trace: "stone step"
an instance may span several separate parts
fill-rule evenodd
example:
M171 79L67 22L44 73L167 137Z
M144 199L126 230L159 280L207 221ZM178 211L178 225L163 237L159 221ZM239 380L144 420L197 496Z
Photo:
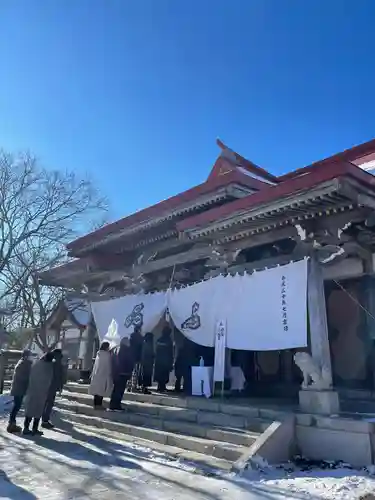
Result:
M69 427L73 424L75 432L83 433L87 435L104 437L112 442L129 443L132 447L137 446L165 455L167 458L183 460L199 469L195 472L205 472L215 473L215 470L220 470L228 472L232 469L232 462L222 459L188 450L184 450L174 446L167 445L130 435L118 432L97 426L88 425L87 420L83 415L74 414L59 411L58 414L58 426L71 432Z
M256 433L260 433L264 431L270 423L258 418L250 418L242 416L193 409L177 406L169 406L158 404L158 400L150 402L144 402L135 400L128 400L128 394L125 394L122 404L124 410L128 413L145 414L148 418L153 417L167 420L191 423L202 425L219 426L223 429L227 427L246 430ZM92 406L92 396L87 394L70 392L64 394L65 398L84 404Z
M375 414L375 400L369 399L347 399L341 401L341 411L344 412L352 413L371 414Z
M128 424L123 422L121 413L97 411L84 405L76 404L75 408L69 410L63 407L59 401L57 411L60 417L66 421L82 423L86 425L120 433L126 435L147 440L151 443L156 442L163 445L172 446L177 448L215 457L219 459L223 459L229 462L233 462L240 458L247 449L246 447L225 442L185 435L167 431L141 426Z
M196 422L184 421L177 419L168 419L156 414L154 415L140 412L128 411L128 405L123 403L124 412L99 412L104 413L103 418L110 418L115 415L116 420L123 423L181 434L196 437L216 440L242 446L251 446L260 434L258 433L243 429L239 429L232 426L214 425L206 425ZM69 398L61 399L57 401L58 407L67 410L94 416L98 415L98 411L91 406L91 399L81 395L81 398L77 400Z
M248 419L256 419L277 420L287 415L288 411L279 410L271 408L266 408L250 405L245 402L242 404L233 404L228 401L223 401L219 399L207 399L200 397L187 397L170 393L162 394L154 393L147 395L140 393L135 393L125 392L124 399L128 401L136 401L142 403L146 403L157 404L162 406L175 407L196 410L203 410L207 412L224 414L226 415L244 417ZM69 392L77 393L88 394L88 386L76 383L69 383L64 390L65 394Z

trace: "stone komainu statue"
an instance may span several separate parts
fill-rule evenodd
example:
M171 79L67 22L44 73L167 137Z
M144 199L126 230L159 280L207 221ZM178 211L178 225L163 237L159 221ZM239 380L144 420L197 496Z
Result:
M331 389L331 379L330 374L325 367L319 367L310 354L305 352L297 352L294 356L294 361L295 363L301 371L303 375L302 389L313 390L327 390Z

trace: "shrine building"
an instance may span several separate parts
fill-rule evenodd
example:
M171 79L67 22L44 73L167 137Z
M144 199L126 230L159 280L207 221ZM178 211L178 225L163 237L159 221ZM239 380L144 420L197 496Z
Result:
M316 364L329 372L334 388L348 407L356 401L371 401L375 386L375 178L370 171L375 164L375 140L368 142L284 175L276 176L251 162L218 141L220 153L206 180L190 189L103 227L68 244L68 253L74 260L41 274L40 279L46 285L62 287L73 295L93 301L101 301L129 294L165 290L171 286L188 285L206 278L222 274L249 273L309 257L311 273L308 290L309 318L309 349ZM302 375L293 362L294 349L278 351L249 352L245 354L245 374L253 395L297 397Z

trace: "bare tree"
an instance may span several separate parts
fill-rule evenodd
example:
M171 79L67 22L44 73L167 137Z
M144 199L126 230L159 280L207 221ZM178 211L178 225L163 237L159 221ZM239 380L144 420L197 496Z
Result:
M102 222L107 210L107 203L89 179L81 179L74 173L49 170L41 168L35 158L28 154L16 156L0 152L0 306L14 309L14 313L9 320L11 328L26 328L36 332L35 341L44 350L59 341L58 326L52 328L48 321L51 314L61 302L63 294L61 290L43 286L39 283L38 276L40 272L67 261L65 244Z

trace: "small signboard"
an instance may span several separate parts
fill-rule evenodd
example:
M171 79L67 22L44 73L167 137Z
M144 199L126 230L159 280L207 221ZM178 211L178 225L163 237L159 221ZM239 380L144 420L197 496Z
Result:
M215 332L215 350L214 367L214 371L213 378L214 382L220 382L224 383L225 373L226 346L227 332L227 326L225 320L219 320L216 325Z

